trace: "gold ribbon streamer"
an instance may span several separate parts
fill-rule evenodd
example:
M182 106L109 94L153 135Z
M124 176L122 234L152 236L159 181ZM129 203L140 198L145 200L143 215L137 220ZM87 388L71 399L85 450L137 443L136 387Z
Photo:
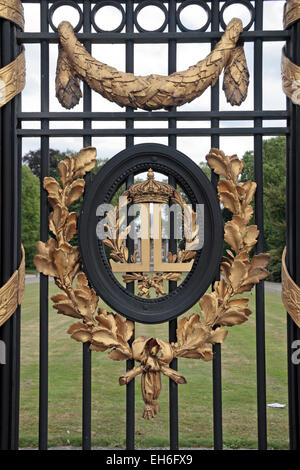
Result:
M13 22L17 25L23 30L24 30L24 12L22 2L19 0L0 0L0 17Z
M17 308L19 304L23 301L25 289L25 252L22 244L22 258L19 269L15 271L5 285L0 288L0 326L7 321Z
M300 0L287 0L287 1L284 7L284 16L283 21L284 25L284 29L286 29L300 19Z
M300 287L294 282L289 273L286 264L286 246L283 251L282 258L282 300L286 310L289 314L298 327L300 327Z
M21 53L17 57L17 58L6 66L0 69L0 108L7 104L11 100L24 89L25 83L26 68L25 67L25 53L23 48Z

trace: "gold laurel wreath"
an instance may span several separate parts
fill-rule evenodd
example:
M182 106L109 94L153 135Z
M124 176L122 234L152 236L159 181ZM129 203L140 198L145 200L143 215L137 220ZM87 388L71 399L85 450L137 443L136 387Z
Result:
M63 107L70 109L79 103L82 94L80 88L80 80L86 82L90 88L99 93L105 98L116 103L121 106L150 110L180 106L197 98L210 86L215 85L224 68L224 80L223 87L227 100L232 105L240 105L247 97L249 81L249 73L243 47L237 43L243 30L243 25L240 19L234 18L229 23L221 39L216 45L214 49L207 57L185 71L174 73L168 76L154 74L144 77L122 72L93 58L78 40L70 23L66 21L61 22L58 28L58 33L60 42L56 76L56 96Z
M221 263L221 280L214 283L214 292L204 294L200 301L201 315L195 314L178 319L177 343L169 343L157 338L139 337L129 344L134 328L133 323L117 314L98 307L99 298L90 286L84 273L80 271L80 259L78 247L69 244L77 232L77 215L67 209L83 195L85 183L82 177L94 167L96 162L96 150L90 146L81 150L76 157L68 157L59 163L58 167L61 178L61 184L52 177L44 177L44 187L53 210L49 217L49 228L54 236L45 243L39 241L37 247L38 253L34 258L36 269L46 275L53 276L56 284L63 292L52 296L55 308L60 313L80 320L69 327L68 332L72 338L82 343L89 342L91 350L98 351L110 350L109 357L115 361L133 359L141 364L127 372L119 378L120 385L128 384L136 375L142 375L141 386L145 406L143 415L144 419L152 419L158 412L158 399L161 388L161 374L165 375L180 385L186 383L185 378L178 372L168 367L174 358L190 358L208 361L213 359L212 344L224 342L228 332L225 328L246 322L251 313L247 297L235 297L251 290L254 285L268 276L267 266L269 261L269 254L257 254L250 259L249 254L256 244L259 233L256 225L249 225L253 212L251 204L257 185L250 181L242 183L238 181L244 163L235 155L228 157L220 150L212 149L206 158L209 165L217 174L223 177L218 183L218 192L221 203L233 213L232 220L225 224L225 240L231 248ZM76 286L73 285L76 276Z

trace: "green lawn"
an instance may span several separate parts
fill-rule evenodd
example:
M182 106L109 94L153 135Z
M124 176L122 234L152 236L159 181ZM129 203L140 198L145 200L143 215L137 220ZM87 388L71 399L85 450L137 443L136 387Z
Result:
M225 448L257 448L256 389L255 315L254 309L248 323L231 328L225 343L222 347L223 431ZM82 384L81 379L82 345L72 340L66 332L73 320L58 314L50 307L49 330L49 445L81 445L81 410ZM119 387L118 378L124 371L125 363L110 360L106 353L95 352L93 356L92 413L92 446L125 447L125 387ZM213 447L212 396L212 362L182 359L179 363L179 370L187 380L187 384L179 386L179 435L181 447L190 446ZM38 446L38 393L39 327L38 284L28 284L22 310L20 446ZM266 294L267 403L287 403L286 336L286 316L279 294ZM143 402L140 391L140 377L136 381L136 446L144 448L155 446L168 446L168 379L163 376L163 386L160 398L160 413L152 423L142 419ZM279 449L288 449L288 408L267 408L268 432L268 448ZM137 325L136 335L156 336L167 339L167 325ZM50 283L51 296L56 290L55 284ZM251 294L251 307L255 305L255 293Z

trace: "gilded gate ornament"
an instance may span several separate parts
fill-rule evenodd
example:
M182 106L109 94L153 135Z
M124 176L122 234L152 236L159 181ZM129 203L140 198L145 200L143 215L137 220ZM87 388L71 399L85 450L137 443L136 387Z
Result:
M284 8L284 17L283 19L284 29L286 29L300 19L300 1L298 0L287 0L285 5Z
M23 6L21 0L0 0L0 17L13 22L19 26L23 31L24 29L24 11Z
M180 385L186 383L185 377L168 366L174 358L190 358L208 361L213 359L212 344L224 342L228 332L227 327L244 323L251 313L248 297L236 297L251 290L253 286L268 276L267 267L270 255L261 253L250 258L250 253L256 244L259 233L256 225L249 225L253 213L252 202L256 189L256 184L252 182L238 182L244 163L235 155L229 157L217 149L212 149L206 158L209 165L221 178L218 185L219 201L233 214L232 219L225 224L225 240L230 247L221 264L222 279L214 283L214 292L204 294L199 303L202 314L193 313L188 317L180 318L177 331L177 343L170 343L156 338L138 337L130 344L133 332L133 322L124 319L119 315L98 307L99 298L89 284L85 274L81 272L79 249L70 243L77 231L77 214L69 211L69 207L83 195L85 183L82 177L94 167L96 162L96 149L89 147L81 150L76 157L68 157L58 165L62 184L51 177L44 178L44 187L48 193L48 198L53 210L49 217L49 228L53 235L46 243L39 241L37 247L38 253L35 257L36 268L43 274L53 276L56 284L63 292L52 296L54 307L60 313L80 320L73 324L68 331L72 338L82 343L89 342L91 351L109 351L109 357L116 361L132 359L140 363L119 378L120 385L128 384L134 377L141 375L142 394L145 405L143 415L144 419L152 419L158 412L158 400L161 388L161 373Z
M17 308L22 302L24 298L25 282L25 253L23 245L22 248L22 259L19 267L13 274L10 278L0 289L0 326L6 322L16 310Z
M15 60L4 67L0 69L0 109L24 89L25 85L25 57L24 46L22 50ZM13 22L19 26L23 31L24 27L24 13L22 4L20 0L0 0L0 17Z
M24 297L25 283L25 254L24 247L21 245L22 258L19 268L15 271L9 279L0 289L0 326L10 318L22 302ZM0 108L7 104L18 94L22 91L25 85L25 55L23 47L21 52L16 59L4 67L0 69ZM23 30L24 28L24 12L21 0L0 0L0 18L13 22Z
M180 281L183 272L189 272L193 263L193 259L196 254L190 247L197 246L199 242L197 238L198 230L196 222L196 214L189 205L185 203L180 192L168 184L155 180L153 171L150 167L147 177L147 181L134 184L122 194L123 206L131 202L142 205L142 226L149 226L150 214L150 203L154 204L154 218L159 226L158 237L153 240L153 250L154 254L153 267L154 275L145 274L150 271L150 236L141 240L141 263L136 263L137 250L129 257L129 252L126 246L126 235L131 229L130 225L121 233L120 228L120 220L119 207L115 207L107 216L108 222L105 227L107 231L107 238L102 241L110 250L110 262L113 272L125 273L122 278L127 284L138 280L138 295L150 298L150 289L154 287L156 296L166 295L164 288L164 281ZM182 219L186 218L190 220L192 224L186 223L191 229L187 232L187 238L186 242L190 249L181 250L176 254L168 253L168 263L161 263L162 241L161 216L162 204L166 204L170 201L179 204L182 210Z
M93 58L77 39L71 24L65 20L59 24L58 31L60 42L56 76L56 96L63 107L70 109L77 105L82 95L80 88L80 80L84 81L94 90L99 93L105 98L116 103L121 106L128 106L145 110L166 109L172 106L180 106L193 100L198 97L210 86L215 85L224 68L224 80L223 87L227 100L233 105L239 105L246 99L249 81L249 74L243 47L237 43L243 30L242 20L234 18L229 23L222 37L213 50L207 57L185 71L174 73L168 76L163 76L155 74L144 77L122 72Z
M300 327L300 311L299 307L300 303L300 287L294 282L289 273L286 264L286 248L285 248L282 255L282 301L287 311L297 326ZM300 66L292 62L286 55L286 48L283 46L282 53L281 67L282 75L282 84L283 90L287 97L296 105L300 105ZM285 30L300 20L300 0L287 0L284 9L284 17L283 21Z
M289 273L286 264L286 246L282 255L282 300L286 310L289 314L297 326L300 328L300 287L294 282Z
M300 105L300 66L292 62L286 55L286 49L287 48L283 47L282 52L281 66L282 80L282 86L283 90L287 97L291 99L292 102L297 105ZM294 24L294 23L300 19L300 0L287 0L284 9L284 18L283 20L285 30Z

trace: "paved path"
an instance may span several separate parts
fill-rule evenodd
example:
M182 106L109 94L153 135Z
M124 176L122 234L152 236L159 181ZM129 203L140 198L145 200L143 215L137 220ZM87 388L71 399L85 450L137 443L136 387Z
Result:
M277 283L266 281L265 282L265 288L266 292L272 293L276 293L281 295L282 287L281 288L281 283Z

